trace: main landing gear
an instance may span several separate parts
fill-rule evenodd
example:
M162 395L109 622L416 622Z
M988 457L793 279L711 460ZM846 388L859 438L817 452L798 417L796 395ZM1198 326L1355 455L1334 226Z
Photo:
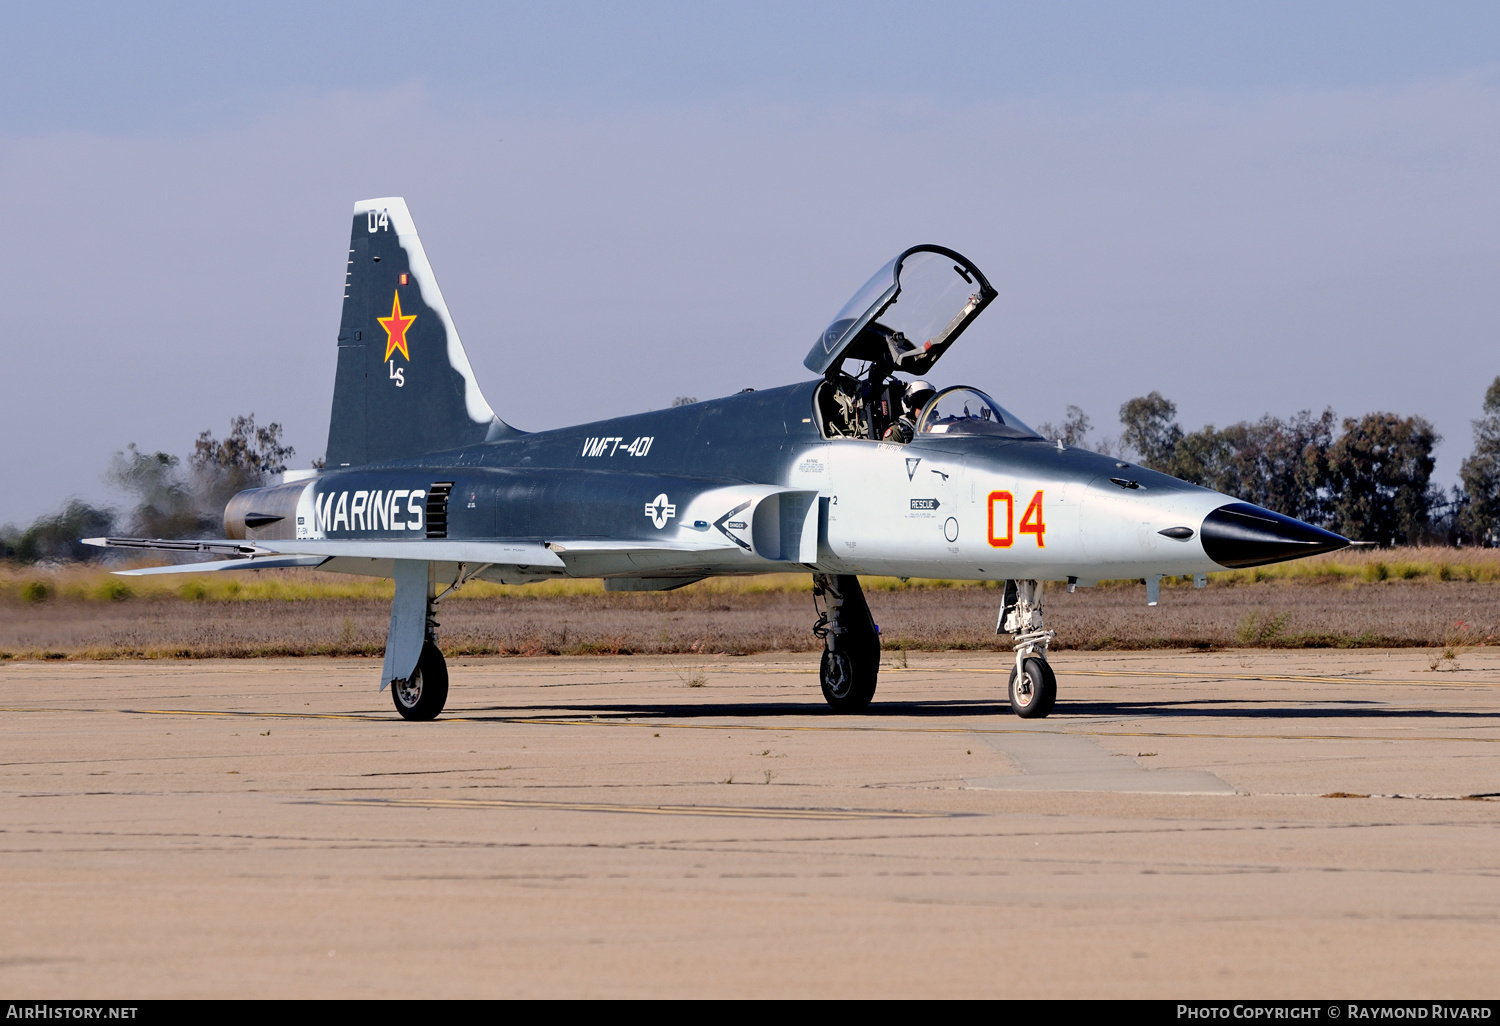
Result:
M996 634L1011 633L1015 643L1016 662L1009 679L1009 702L1014 713L1023 718L1043 718L1051 712L1055 704L1057 689L1056 677L1046 659L1046 652L1056 632L1045 628L1042 613L1043 582L1033 580L1010 580L1005 583L1004 596L996 628Z
M840 713L859 713L868 706L876 689L880 655L880 642L878 629L873 620L856 576L813 574L815 608L823 602L813 632L826 642L819 669L823 695L832 711Z
M396 709L404 719L419 721L435 719L445 706L448 690L448 673L443 655L430 639L424 643L417 667L407 679L393 681L391 689Z
M382 676L382 687L390 686L395 707L402 718L413 721L431 721L443 711L448 694L448 673L445 660L436 643L438 606L441 600L490 566L484 563L471 571L467 563L459 563L452 583L439 593L432 563L416 560L397 560L392 563L395 591Z

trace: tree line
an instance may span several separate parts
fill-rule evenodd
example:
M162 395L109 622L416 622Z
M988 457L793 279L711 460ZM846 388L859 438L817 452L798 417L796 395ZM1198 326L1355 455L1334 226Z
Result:
M106 551L81 544L81 538L115 534L154 538L222 537L221 519L224 506L237 491L265 484L272 475L283 473L295 449L283 443L280 423L258 426L253 413L232 418L228 435L217 440L209 430L202 431L187 461L167 452L140 452L134 443L114 455L104 476L106 481L129 498L126 508L99 506L74 498L56 513L44 515L25 528L9 525L0 528L0 557L24 563L97 559Z
M1187 433L1176 420L1176 405L1156 391L1123 403L1118 414L1123 430L1118 437L1089 442L1089 418L1078 406L1070 406L1062 425L1041 424L1040 433L1067 443L1132 458L1142 465L1337 532L1353 540L1388 545L1417 544L1500 545L1500 380L1498 376L1485 392L1481 416L1473 421L1474 449L1461 465L1461 483L1446 492L1431 483L1434 447L1441 439L1426 418L1378 412L1338 420L1330 408L1317 415L1305 410L1285 420L1271 415L1219 429L1212 425Z

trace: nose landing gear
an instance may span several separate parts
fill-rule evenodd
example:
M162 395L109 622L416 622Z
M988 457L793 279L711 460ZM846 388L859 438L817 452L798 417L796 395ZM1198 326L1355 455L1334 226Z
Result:
M1057 687L1056 677L1046 659L1047 649L1057 632L1045 628L1042 613L1043 582L1033 580L1008 580L1005 585L1003 600L995 632L1012 634L1017 661L1009 677L1008 695L1012 711L1021 718L1041 718L1047 716L1055 706Z
M820 665L820 680L824 697L832 711L840 713L859 713L868 706L876 689L880 652L879 636L856 576L814 574L814 604L824 603L812 631L826 642Z

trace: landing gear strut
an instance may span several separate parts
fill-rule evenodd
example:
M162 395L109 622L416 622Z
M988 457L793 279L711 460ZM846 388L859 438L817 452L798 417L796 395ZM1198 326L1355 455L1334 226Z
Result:
M1008 580L1005 585L1002 607L997 621L996 634L1009 633L1014 638L1015 665L1010 674L1008 691L1010 704L1014 713L1023 718L1041 718L1047 716L1054 707L1057 689L1056 677L1046 659L1046 652L1056 632L1045 628L1042 613L1043 582L1033 580Z
M832 711L842 713L859 713L868 706L876 689L880 654L879 634L864 597L856 575L813 574L815 608L822 604L813 632L826 642L820 665L820 678L823 694Z
M483 564L471 571L467 563L459 563L452 583L439 593L432 563L418 560L397 560L392 564L395 589L381 687L390 686L396 710L405 720L422 721L435 719L444 708L448 693L448 674L444 658L436 644L438 606L442 599L492 565Z

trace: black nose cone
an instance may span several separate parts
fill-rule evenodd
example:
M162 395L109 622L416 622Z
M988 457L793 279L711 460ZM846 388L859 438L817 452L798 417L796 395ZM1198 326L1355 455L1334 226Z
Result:
M1230 568L1243 568L1273 563L1340 549L1350 544L1347 539L1328 531L1248 503L1232 503L1219 508L1206 516L1201 529L1201 541L1206 554L1217 563Z

